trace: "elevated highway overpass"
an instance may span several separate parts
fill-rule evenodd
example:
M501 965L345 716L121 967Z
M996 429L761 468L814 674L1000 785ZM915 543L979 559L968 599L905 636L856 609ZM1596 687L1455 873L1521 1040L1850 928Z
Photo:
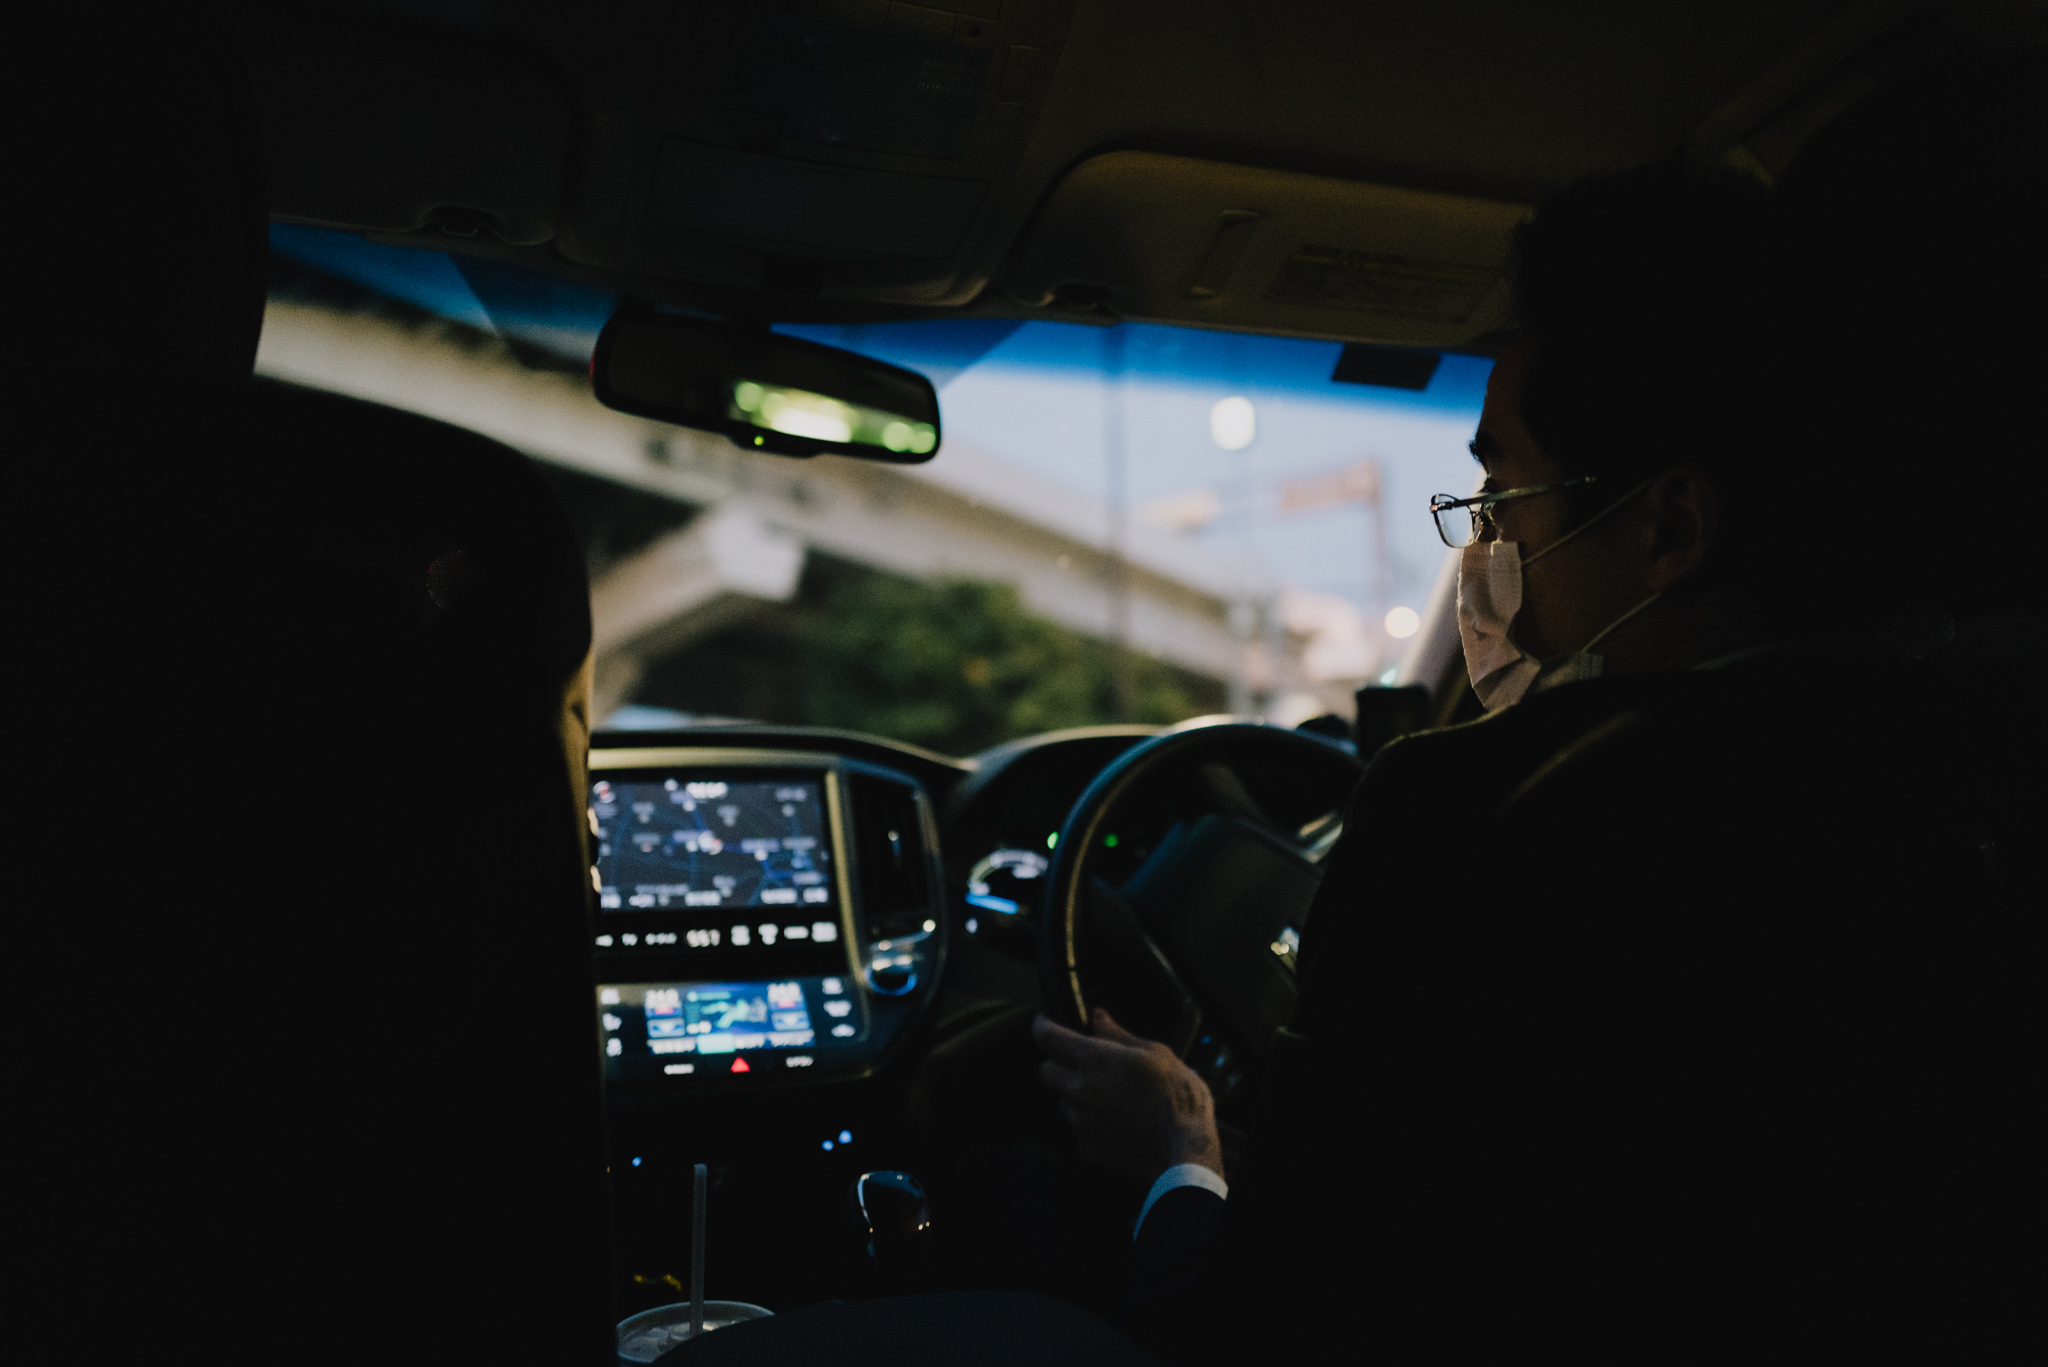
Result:
M949 441L929 466L898 467L830 457L804 462L742 451L721 438L604 409L579 375L524 365L501 341L458 324L272 297L256 363L260 375L420 413L494 438L537 459L634 488L701 511L688 523L609 567L593 585L597 717L628 700L649 662L770 603L790 599L810 550L914 578L970 577L1014 583L1029 610L1082 633L1111 639L1207 678L1269 688L1276 677L1263 645L1233 625L1231 607L1244 594L1243 566L1172 534L1139 525L1118 530L1104 505Z

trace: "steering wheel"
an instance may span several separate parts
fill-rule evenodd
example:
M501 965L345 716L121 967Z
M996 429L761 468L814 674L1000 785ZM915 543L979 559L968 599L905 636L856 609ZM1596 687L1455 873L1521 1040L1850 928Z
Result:
M1260 724L1218 723L1171 731L1128 750L1095 778L1073 806L1058 834L1046 880L1039 950L1045 1012L1056 1021L1086 1030L1091 1005L1102 1005L1137 1034L1164 1041L1198 1069L1222 1098L1241 1077L1240 1058L1256 1071L1276 1029L1290 1018L1295 1001L1294 954L1303 920L1321 878L1321 860L1340 834L1343 809L1363 767L1349 750L1323 737ZM1136 819L1143 849L1121 835Z

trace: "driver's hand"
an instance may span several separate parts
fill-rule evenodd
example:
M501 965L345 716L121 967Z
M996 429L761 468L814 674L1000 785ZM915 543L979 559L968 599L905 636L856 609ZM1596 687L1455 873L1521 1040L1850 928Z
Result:
M1057 1094L1083 1160L1150 1182L1175 1164L1197 1163L1222 1176L1224 1166L1211 1093L1202 1079L1164 1044L1145 1040L1126 1031L1104 1010L1092 1011L1092 1034L1080 1034L1039 1015L1033 1024L1033 1038L1047 1056L1039 1071L1044 1085Z

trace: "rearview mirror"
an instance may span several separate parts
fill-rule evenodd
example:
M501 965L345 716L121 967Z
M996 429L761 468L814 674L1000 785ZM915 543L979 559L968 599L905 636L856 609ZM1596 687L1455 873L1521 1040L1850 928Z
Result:
M595 397L612 409L724 435L742 447L801 457L827 452L903 464L930 461L939 446L939 411L935 388L923 375L854 353L761 330L749 330L633 306L616 312L600 334L591 363Z

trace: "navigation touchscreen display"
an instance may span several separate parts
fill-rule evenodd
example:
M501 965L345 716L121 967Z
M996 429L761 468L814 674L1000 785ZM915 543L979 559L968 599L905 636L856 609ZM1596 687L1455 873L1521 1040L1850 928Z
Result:
M670 956L689 962L685 976L702 979L768 979L847 973L854 967L839 883L827 773L816 770L693 769L614 771L594 777L590 792L600 919L594 944L601 953Z
M600 907L607 912L633 912L683 908L803 908L826 912L835 907L830 841L819 776L739 780L699 777L671 777L641 781L596 780L591 793L599 843Z

